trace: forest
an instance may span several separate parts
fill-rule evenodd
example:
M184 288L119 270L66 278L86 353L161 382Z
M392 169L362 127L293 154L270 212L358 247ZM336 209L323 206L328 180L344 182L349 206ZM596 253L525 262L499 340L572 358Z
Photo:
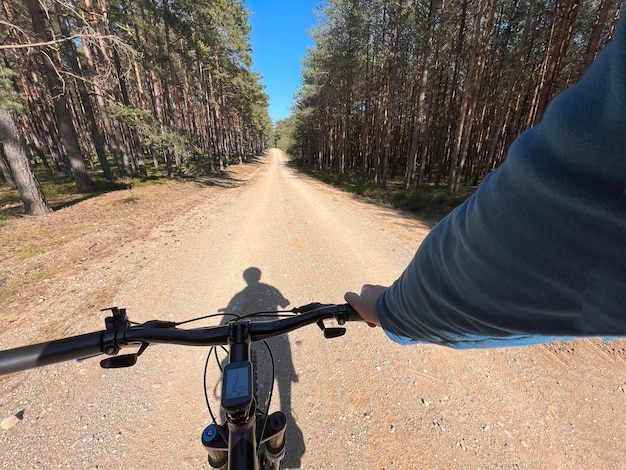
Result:
M506 159L506 149L521 132L539 122L552 96L576 82L611 37L624 2L614 0L322 0L316 9L316 24L310 32L314 42L303 62L302 80L290 117L272 125L261 75L253 71L249 16L242 0L3 0L0 12L0 184L17 189L27 214L47 213L50 209L38 180L72 181L77 192L93 191L126 179L183 176L212 172L261 153L272 141L304 166L386 187L391 180L396 188L443 187L452 197L463 185L473 187Z
M0 176L9 187L17 188L27 214L47 213L50 209L38 179L58 176L71 179L77 191L86 192L123 178L143 178L192 174L198 171L214 171L261 153L271 136L272 123L268 113L268 99L260 75L252 70L249 12L239 0L3 0L0 12Z
M456 194L460 185L477 185L485 175L501 164L512 141L522 132L540 121L550 99L577 81L612 35L624 2L609 0L585 1L567 0L328 0L318 9L318 25L311 31L314 43L305 60L302 83L292 115L276 125L276 141L305 165L325 172L348 173L383 187L391 180L405 189L425 184L447 188L448 195Z

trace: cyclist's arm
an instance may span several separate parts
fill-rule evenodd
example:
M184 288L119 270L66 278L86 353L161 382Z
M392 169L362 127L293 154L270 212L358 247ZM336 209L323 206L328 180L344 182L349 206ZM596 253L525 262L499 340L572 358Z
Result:
M489 346L553 340L557 337L586 336L626 336L626 26L622 19L613 41L601 54L579 83L560 95L550 104L541 123L520 136L511 146L505 163L485 179L476 193L432 230L401 277L377 299L377 311L381 325L393 340L403 343L426 341L460 347Z

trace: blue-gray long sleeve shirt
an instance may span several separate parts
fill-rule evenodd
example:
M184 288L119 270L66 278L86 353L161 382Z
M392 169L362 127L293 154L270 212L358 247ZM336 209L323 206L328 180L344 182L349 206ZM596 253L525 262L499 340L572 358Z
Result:
M382 326L390 338L400 343L431 342L462 348L515 345L585 336L626 336L626 23L622 20L611 43L602 51L579 83L556 97L548 107L541 123L519 136L510 148L505 162L484 179L476 193L437 225L423 242L412 261L398 280L378 300L378 312Z

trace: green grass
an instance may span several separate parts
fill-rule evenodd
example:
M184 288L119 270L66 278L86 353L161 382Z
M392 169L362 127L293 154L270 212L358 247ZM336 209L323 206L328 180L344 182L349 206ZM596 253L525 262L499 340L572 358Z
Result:
M47 199L53 199L72 195L79 194L73 179L69 178L63 178L55 181L53 178L44 180L39 179L42 190Z
M413 213L424 220L433 223L438 222L475 192L476 186L461 186L457 194L450 197L447 193L447 186L436 187L432 184L425 183L420 186L412 185L409 190L405 190L403 179L392 179L387 182L388 187L384 188L369 181L364 181L361 176L351 173L326 172L308 167L301 166L297 160L293 160L290 165L318 179L341 189L373 200L380 203Z
M458 194L451 196L447 194L447 187L441 187L437 188L431 185L423 185L419 187L415 186L408 190L396 190L392 192L392 204L396 207L400 209L412 212L427 220L438 221L449 213L462 203L475 191L476 187L460 187Z

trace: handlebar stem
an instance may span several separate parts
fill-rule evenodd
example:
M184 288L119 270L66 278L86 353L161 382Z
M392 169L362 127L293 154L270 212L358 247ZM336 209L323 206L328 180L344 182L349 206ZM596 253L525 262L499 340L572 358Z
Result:
M240 362L249 360L251 339L250 334L250 321L238 321L240 322L231 321L228 325L228 344L230 352L230 362Z

